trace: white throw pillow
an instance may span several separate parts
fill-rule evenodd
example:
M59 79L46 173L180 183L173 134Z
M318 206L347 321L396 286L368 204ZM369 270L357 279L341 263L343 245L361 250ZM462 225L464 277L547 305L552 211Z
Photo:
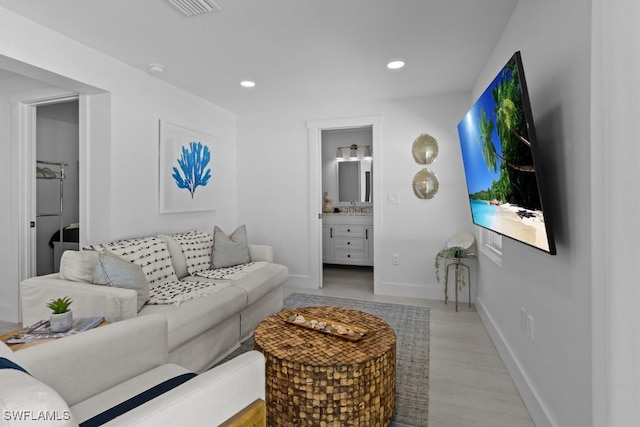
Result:
M78 426L73 416L68 405L55 390L24 372L17 369L7 368L0 370L0 411L2 422L6 426L30 425L53 426L57 427Z
M188 272L187 263L186 259L179 244L174 238L169 235L159 235L158 238L164 240L166 244L168 251L171 256L172 265L177 278L181 279L189 274Z
M250 262L247 232L244 224L235 230L229 237L217 226L214 229L212 261L213 268L220 268L233 266Z
M89 250L75 251L68 250L63 253L60 262L60 279L77 282L92 283L93 275L98 259L98 252Z

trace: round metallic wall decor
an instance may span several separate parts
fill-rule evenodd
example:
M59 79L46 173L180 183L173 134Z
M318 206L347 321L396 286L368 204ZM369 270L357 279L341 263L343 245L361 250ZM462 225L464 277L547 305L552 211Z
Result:
M437 140L433 137L425 133L423 133L414 140L412 147L412 153L415 160L418 164L431 164L436 158L438 154L438 144Z
M435 196L438 190L439 186L439 182L436 175L431 171L425 168L419 171L414 175L412 187L414 192L415 196L420 199L430 199Z

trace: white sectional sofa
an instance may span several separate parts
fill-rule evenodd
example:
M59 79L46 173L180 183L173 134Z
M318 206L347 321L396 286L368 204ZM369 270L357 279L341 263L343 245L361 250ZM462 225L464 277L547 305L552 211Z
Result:
M208 295L186 300L176 304L145 304L138 313L136 290L91 284L91 272L95 267L95 260L83 260L82 256L91 255L87 250L74 254L82 260L71 263L64 260L68 252L63 255L60 273L30 278L21 283L21 304L23 325L27 326L43 319L47 319L50 313L45 304L52 299L67 296L74 300L71 307L75 318L98 316L104 316L110 323L149 314L160 314L168 320L168 339L169 361L197 372L206 370L237 348L240 342L251 335L255 327L262 319L281 310L283 302L282 286L288 278L288 267L273 263L274 255L271 246L257 245L248 245L248 255L252 263L259 263L259 268L250 271L238 278L215 280L189 275L187 251L177 241L177 235L133 239L105 245L120 249L125 258L129 256L131 262L139 264L147 277L152 282L160 276L174 275L183 282L200 282L214 281L227 286ZM150 256L148 252L136 259L126 250L127 244L140 241L151 242L156 251ZM171 256L152 258L160 251Z
M261 352L250 351L195 377L182 366L168 363L167 320L159 315L148 315L108 325L75 335L13 352L10 348L0 341L0 426L37 425L68 427L81 425L136 426L217 426L241 411L257 402L264 412L265 382L265 362Z

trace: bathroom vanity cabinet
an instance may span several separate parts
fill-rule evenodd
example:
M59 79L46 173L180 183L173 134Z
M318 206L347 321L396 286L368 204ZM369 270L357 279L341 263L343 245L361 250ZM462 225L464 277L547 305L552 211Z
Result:
M373 266L373 215L365 215L323 214L323 262L330 264L337 264Z

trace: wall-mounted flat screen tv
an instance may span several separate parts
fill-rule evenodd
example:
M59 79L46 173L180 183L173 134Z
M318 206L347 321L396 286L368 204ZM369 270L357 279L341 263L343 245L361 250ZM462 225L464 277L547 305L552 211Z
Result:
M533 120L520 52L516 52L502 69L460 122L458 128L469 199L473 223L551 254L556 254L555 243L547 215L549 207L544 203L545 195Z

